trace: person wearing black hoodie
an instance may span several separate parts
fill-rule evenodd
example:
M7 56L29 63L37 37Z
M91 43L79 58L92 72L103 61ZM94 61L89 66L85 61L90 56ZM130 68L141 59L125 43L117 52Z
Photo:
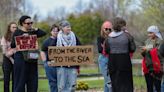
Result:
M27 53L24 53L27 51L16 51L16 53L14 55L14 92L37 92L38 86L38 74L37 59L27 60ZM36 35L37 37L38 38L43 36L47 34L46 33L40 29L36 28L32 28L32 25L33 23L30 16L24 15L25 16L21 16L19 20L20 29L16 30L14 34L13 35L11 43L11 48L15 48L17 47L16 44L15 37L19 36Z

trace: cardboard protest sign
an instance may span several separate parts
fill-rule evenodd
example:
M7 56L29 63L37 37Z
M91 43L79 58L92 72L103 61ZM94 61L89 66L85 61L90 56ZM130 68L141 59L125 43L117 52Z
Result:
M38 45L37 36L35 35L22 36L24 35L20 36L16 36L15 38L16 46L17 51L21 51L32 50L37 50L38 49Z
M93 60L93 46L79 46L63 47L49 46L48 49L48 54L49 58L51 61L51 66L66 66L79 65L90 64L94 63Z

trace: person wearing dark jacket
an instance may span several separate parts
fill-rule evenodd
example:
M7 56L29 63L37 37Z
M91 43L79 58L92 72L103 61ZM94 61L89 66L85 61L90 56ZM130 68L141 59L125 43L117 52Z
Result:
M107 72L108 68L107 70L108 67L108 65L109 59L108 61L108 56L105 52L105 50L104 45L106 44L104 44L106 37L107 39L110 32L111 32L112 26L112 25L110 21L105 21L102 25L100 33L100 35L97 39L97 43L99 55L98 60L100 71L104 78L104 92L112 92L111 84L111 80L109 74Z
M115 18L114 19L112 24L113 26L113 30L109 35L109 36L105 42L105 50L109 55L108 69L110 76L112 84L112 91L115 92L133 92L133 83L132 70L132 66L131 62L130 53L133 53L135 51L136 47L135 43L134 42L133 37L128 33L124 31L124 29L126 25L126 23L124 19L117 17Z
M46 73L46 75L48 79L50 88L50 92L58 92L57 88L58 90L57 83L57 70L56 68L58 67L52 66L51 67L49 63L50 59L48 57L48 47L51 46L56 46L57 40L57 35L59 31L59 27L55 24L53 24L51 28L51 36L45 40L43 44L42 45L41 57L43 62L44 60L44 65Z
M161 55L160 54L161 50L160 50L162 46L161 44L163 39L161 34L157 26L153 25L149 27L148 28L147 30L148 34L148 38L145 42L145 46L141 47L142 51L141 53L143 57L142 66L143 71L145 78L147 86L147 92L161 92L161 84L162 74L161 69L162 65L161 67L162 59L164 57L158 57L161 56L162 56L162 52Z
M159 48L159 52L161 63L162 71L164 74L164 42L162 42L160 47ZM162 75L162 79L161 88L161 92L164 92L164 75Z
M16 53L14 55L14 92L37 92L38 86L38 72L37 63L37 59L27 60L27 54L26 52L28 51L16 51ZM23 15L25 16L21 16L21 18L19 20L20 29L16 30L14 34L13 35L11 44L11 48L16 48L17 46L16 47L15 37L19 36L36 35L37 37L38 38L43 36L47 34L46 33L40 29L36 28L32 28L32 25L33 23L30 16L29 16Z

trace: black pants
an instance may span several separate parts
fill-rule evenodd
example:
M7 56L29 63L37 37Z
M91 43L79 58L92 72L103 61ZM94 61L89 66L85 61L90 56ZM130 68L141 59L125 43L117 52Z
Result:
M14 61L15 59L14 66L14 92L37 92L38 86L38 71L37 62L32 63L30 62L25 61L23 58L22 54L19 52L17 52L14 56Z
M126 53L122 54L110 54L108 65L108 68L112 84L112 92L133 92L133 81L132 70L132 66L130 58L129 53Z
M13 76L13 65L9 59L10 58L7 58L4 54L3 57L3 62L2 66L4 77L3 75L4 79L4 92L10 92L10 77L12 74L12 91L14 86L13 83L14 85Z
M116 71L110 74L112 85L112 92L133 92L133 83L132 72L130 71Z
M154 88L155 86L155 90L158 92L161 92L161 76L160 78L161 75L156 74L155 76L157 77L154 77L148 73L149 74L145 74L145 78L147 86L147 92L154 92Z

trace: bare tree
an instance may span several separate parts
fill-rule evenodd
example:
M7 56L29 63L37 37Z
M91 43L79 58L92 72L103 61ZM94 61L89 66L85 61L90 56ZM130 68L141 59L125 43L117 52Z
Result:
M56 8L54 11L49 13L50 17L51 16L56 20L58 20L65 19L67 15L66 8L63 6Z
M128 8L130 7L132 0L96 0L93 2L95 5L95 10L98 11L99 11L99 12L103 17L105 19L109 19L110 17L110 19L114 17L119 16L123 17L127 16L128 12Z
M163 20L164 16L164 11L163 13L164 9L164 0L141 0L141 6L144 12L145 17L147 17L147 21L152 24L155 24L159 26L162 31L164 31L164 25L163 27L164 23L164 18Z
M0 17L1 21L0 22L0 35L3 35L5 32L4 31L6 27L6 25L7 25L9 21L11 21L15 20L16 15L18 12L19 11L17 7L16 9L16 4L18 3L14 3L19 1L17 0L0 0L0 7L1 5L0 12L1 10Z
M28 0L22 0L21 5L22 14L28 14L26 15L31 14L33 13L33 8L34 10L33 4Z
M1 5L0 12L1 10L0 17L1 21L0 22L0 33L1 37L5 32L3 31L6 30L6 27L9 22L13 21L17 22L18 17L19 17L22 12L20 9L21 5L22 7L22 2L25 2L22 0L0 0L0 7Z

